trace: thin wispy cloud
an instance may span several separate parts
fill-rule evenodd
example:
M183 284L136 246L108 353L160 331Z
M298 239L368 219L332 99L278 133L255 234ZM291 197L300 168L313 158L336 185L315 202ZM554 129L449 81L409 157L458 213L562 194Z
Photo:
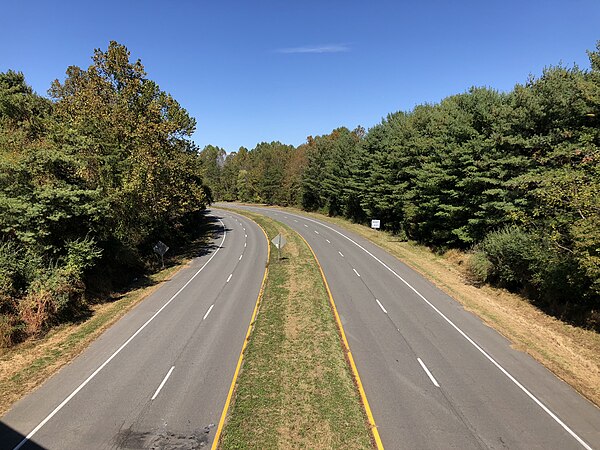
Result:
M276 50L277 53L290 54L308 54L337 53L346 52L350 51L350 46L343 44L329 44L327 45L307 46L287 48L284 48Z

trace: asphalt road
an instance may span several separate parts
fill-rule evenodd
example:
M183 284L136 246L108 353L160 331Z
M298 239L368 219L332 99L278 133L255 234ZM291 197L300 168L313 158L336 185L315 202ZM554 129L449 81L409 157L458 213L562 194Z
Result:
M288 225L307 239L319 259L333 295L384 446L388 449L471 449L492 448L529 449L561 449L600 448L600 410L526 354L512 349L509 342L417 273L369 241L333 225L272 208L243 207L271 217Z
M110 449L170 448L187 449L207 447L211 444L227 395L260 288L267 258L267 247L264 234L256 224L243 217L226 212L211 212L217 236L207 252L178 273L108 330L83 353L39 388L16 404L0 421L0 449L12 449L22 444L22 449Z

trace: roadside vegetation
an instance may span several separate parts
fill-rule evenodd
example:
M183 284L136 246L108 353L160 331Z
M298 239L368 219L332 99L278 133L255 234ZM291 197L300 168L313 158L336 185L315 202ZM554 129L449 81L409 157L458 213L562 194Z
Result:
M142 275L128 287L113 293L103 302L90 305L89 317L85 321L64 323L54 327L42 336L0 350L0 413L1 417L17 401L41 384L63 366L67 364L78 355L101 334L160 286L161 282L166 282L194 256L205 244L205 239L201 238L192 244L186 253L171 256L166 263L166 268L147 275Z
M190 241L202 220L202 212L209 199L209 192L202 182L201 160L190 137L195 128L195 120L167 93L147 77L140 61L130 61L130 54L124 46L112 41L106 51L95 50L89 68L68 67L64 81L55 80L48 91L50 99L34 93L21 73L10 71L0 74L0 348L10 347L29 338L39 337L54 327L87 319L98 303L110 298L111 292L129 284L135 278L157 269L157 260L152 252L153 244L162 239L172 250Z
M280 232L287 240L279 261L277 249L272 249L267 280L259 312L246 351L220 444L222 449L286 449L290 448L321 449L343 448L362 449L373 448L366 416L341 344L340 338L318 266L305 242L287 226L260 215L242 212L263 226L271 240Z
M208 145L200 156L214 169L205 177L217 199L294 206L366 224L372 219L380 219L384 229L401 238L429 246L440 254L452 249L473 253L467 265L472 282L500 287L522 295L542 310L568 323L600 331L600 42L597 50L589 52L590 68L555 66L504 93L485 87L473 87L467 92L447 97L438 103L418 105L412 111L392 113L370 130L339 128L327 135L308 138L306 143L296 148L276 142L259 144L252 150L243 149L227 155L220 149Z

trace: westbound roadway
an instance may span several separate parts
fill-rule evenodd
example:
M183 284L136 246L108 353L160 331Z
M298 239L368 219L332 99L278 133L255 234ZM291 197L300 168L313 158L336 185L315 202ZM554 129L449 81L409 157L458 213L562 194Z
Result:
M83 353L39 388L16 404L0 421L0 449L82 449L197 448L211 444L221 415L261 285L267 258L267 244L263 233L257 225L244 217L221 211L213 211L208 213L214 223L215 237L207 252L175 275L108 330Z
M278 209L228 205L261 213L282 222L301 234L313 248L320 261L334 298L384 446L388 449L471 449L494 448L527 449L564 449L600 448L600 410L526 354L512 349L508 341L417 273L369 241L334 225Z

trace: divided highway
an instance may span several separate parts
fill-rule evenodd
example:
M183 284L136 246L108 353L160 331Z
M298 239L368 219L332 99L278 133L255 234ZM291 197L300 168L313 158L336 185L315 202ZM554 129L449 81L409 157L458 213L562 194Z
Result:
M288 225L303 236L314 249L328 281L385 448L390 449L471 449L494 448L527 449L581 449L600 448L600 410L526 354L512 349L508 341L421 276L369 241L333 225L277 209L235 206L269 216Z
M261 229L252 221L234 214L213 211L209 215L213 220L216 236L206 254L193 260L189 266L180 271L107 331L82 354L34 392L17 403L0 421L0 449L82 449L197 448L211 444L222 412L263 278L267 257L267 242Z

